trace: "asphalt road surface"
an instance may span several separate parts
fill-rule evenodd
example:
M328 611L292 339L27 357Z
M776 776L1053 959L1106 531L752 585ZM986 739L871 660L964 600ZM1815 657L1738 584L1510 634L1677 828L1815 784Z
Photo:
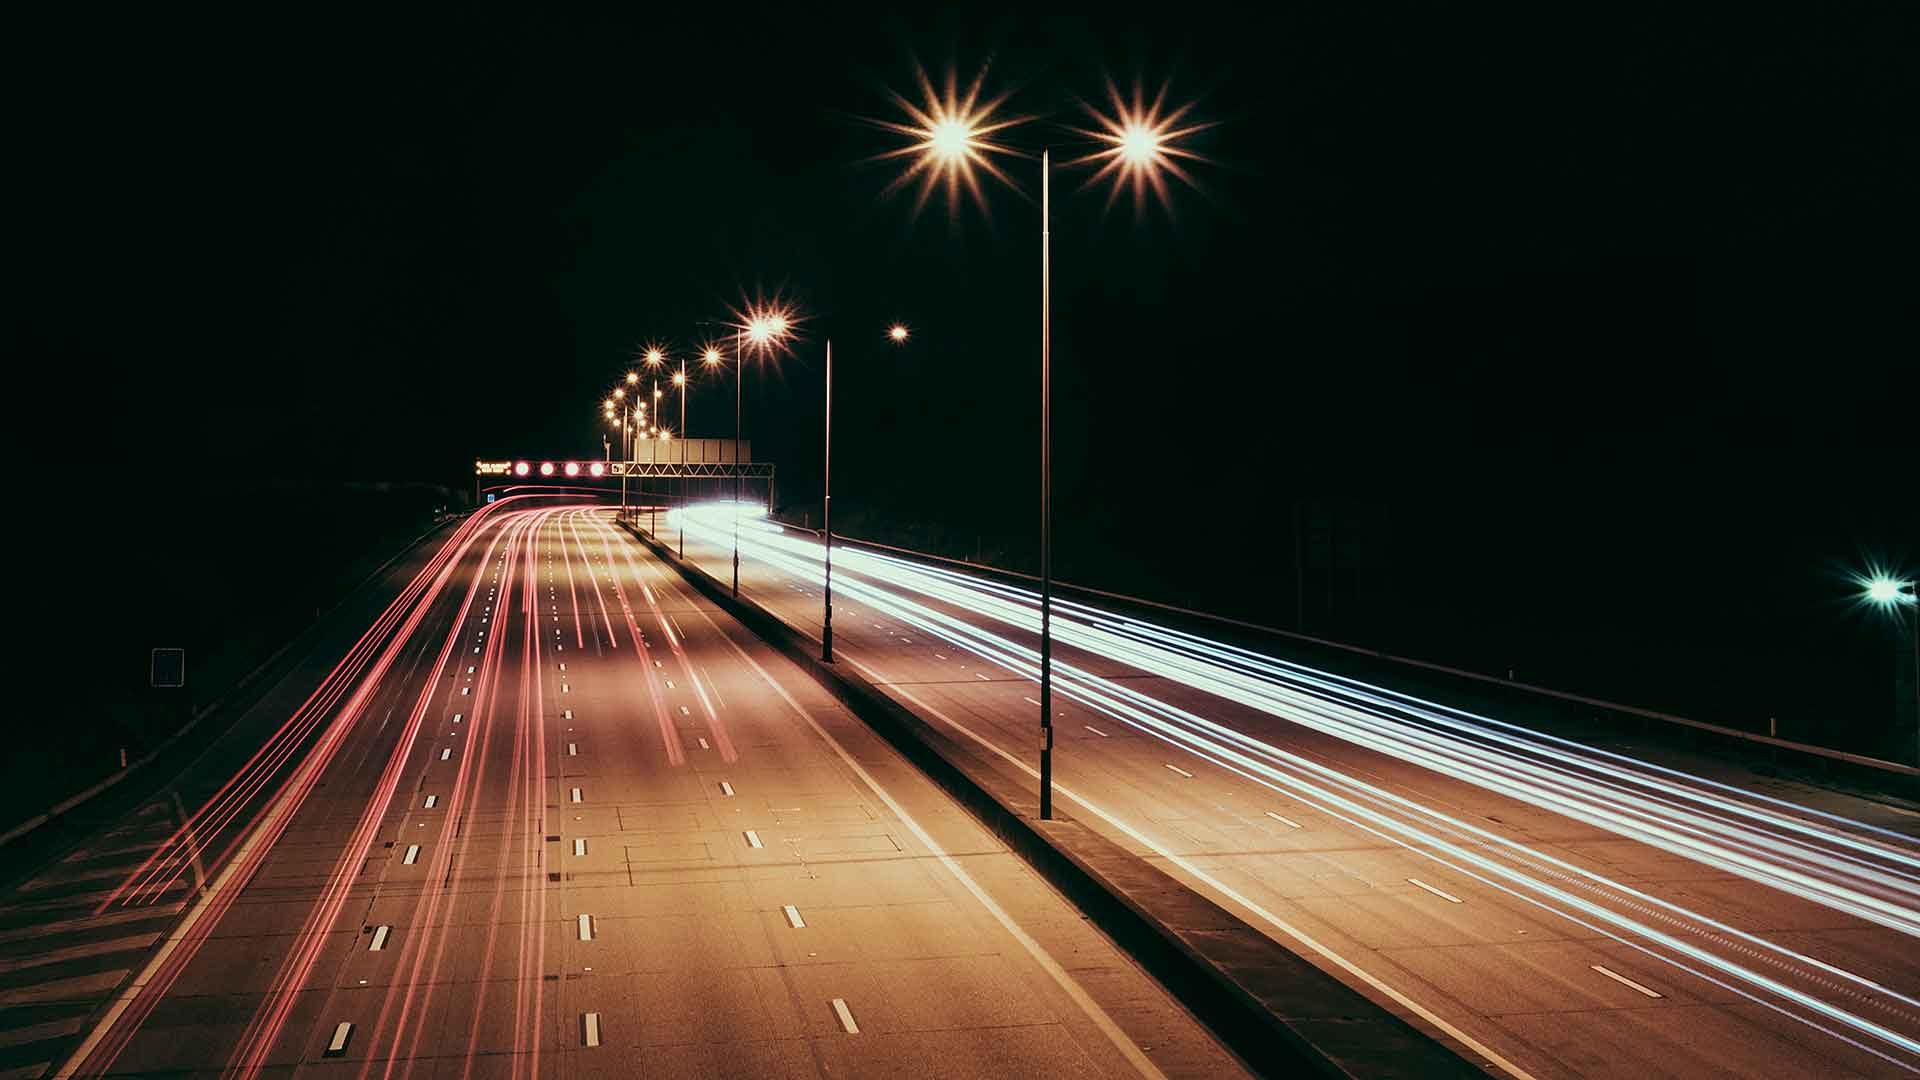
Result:
M1174 630L1067 604L1055 610L1058 807L1157 863L1494 1074L1518 1077L1899 1076L1920 1067L1919 816L1901 807L1765 779L1674 754L1603 753L1276 663ZM966 575L836 547L834 636L838 659L955 736L978 743L1023 783L1035 783L1037 606L1029 593ZM817 639L821 620L820 549L815 538L749 519L740 524L743 594ZM725 582L735 530L722 506L660 517L659 536Z
M0 906L0 1076L322 1072L334 1075L993 1076L1233 1076L1242 1070L1201 1025L1004 848L855 719L596 513L548 502L499 503L392 573L393 605L307 660L169 789L15 889Z

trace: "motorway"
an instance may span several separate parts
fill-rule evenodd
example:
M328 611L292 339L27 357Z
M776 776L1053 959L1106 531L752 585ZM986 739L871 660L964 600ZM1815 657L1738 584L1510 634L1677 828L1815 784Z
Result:
M1003 846L815 684L713 607L597 510L518 497L488 507L394 575L392 601L350 646L309 657L175 784L0 899L0 1077L177 1074L826 1076L1225 1076L1243 1071L1207 1030Z
M1058 806L1167 870L1496 1075L1519 1077L1902 1076L1920 1070L1920 817L1898 807L1811 788L1679 768L1675 757L1594 749L1281 661L1153 622L1057 601L1055 665ZM1023 589L884 553L835 546L835 649L840 661L946 732L984 748L1010 775L1035 784L1037 600ZM822 616L818 540L759 520L757 509L738 522L743 595L817 640ZM659 537L725 582L737 527L724 504L661 516Z

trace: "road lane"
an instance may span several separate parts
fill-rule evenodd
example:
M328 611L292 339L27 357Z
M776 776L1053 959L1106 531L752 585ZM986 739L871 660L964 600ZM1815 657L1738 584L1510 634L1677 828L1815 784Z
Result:
M1815 853L1821 859L1856 841L1874 848L1868 871L1848 865L1846 883L1889 911L1841 911L1831 891L1819 903L1545 807L1504 789L1435 770L1402 740L1340 738L1303 721L1330 705L1304 693L1268 713L1105 655L1056 642L1062 669L1086 672L1087 698L1059 694L1057 774L1069 807L1391 1007L1518 1075L1875 1075L1903 1072L1913 1064L1917 978L1905 920L1912 842L1849 823ZM836 560L836 652L912 707L996 752L1010 771L1032 777L1033 683L1018 654L1034 637L994 609L1013 605L993 587L958 601L946 585L916 592L853 556ZM810 634L818 632L817 546L798 548L745 525L742 591ZM725 580L731 546L727 530L696 525L687 531L687 553ZM1182 743L1172 713L1191 729L1206 724L1251 735L1273 751L1245 757L1223 737ZM1829 827L1812 805L1786 816ZM1792 869L1813 864L1796 854L1766 853ZM1607 972L1658 991L1652 999Z
M650 1062L699 1074L926 1071L943 1075L1225 1075L1239 1067L1194 1021L999 844L827 696L599 520L563 506L493 513L420 603L370 655L362 680L336 696L294 766L264 784L285 820L243 812L243 838L208 852L209 891L186 907L202 916L118 1019L100 1033L80 1071L275 1070L337 1062L364 1075L418 1070L623 1071L643 1046ZM177 884L157 897L180 905Z

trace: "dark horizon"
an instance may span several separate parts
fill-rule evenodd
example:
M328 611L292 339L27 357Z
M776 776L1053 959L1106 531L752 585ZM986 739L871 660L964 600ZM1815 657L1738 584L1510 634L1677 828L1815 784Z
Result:
M1777 709L1812 739L1828 725L1865 738L1890 715L1892 653L1883 619L1852 607L1850 573L1872 562L1914 568L1915 316L1907 266L1916 247L1907 19L1888 9L1814 27L1765 18L1426 15L1388 25L1334 12L1270 14L1169 27L1057 17L892 20L777 13L752 23L396 21L283 29L206 17L101 32L44 26L28 127L15 357L59 400L34 423L82 463L157 462L122 494L169 528L152 560L216 559L197 538L235 489L370 479L465 485L475 455L595 455L597 397L650 339L684 350L742 294L781 289L811 317L796 356L747 378L746 433L781 470L782 503L798 507L818 492L820 345L831 335L839 362L836 503L883 526L965 536L1022 564L1034 528L1038 271L1033 160L1010 163L1021 192L989 184L986 211L884 194L896 166L868 159L898 143L860 118L888 115L919 61L1010 90L1009 111L1071 121L1108 76L1199 96L1198 184L1141 213L1060 170L1053 241L1060 566L1065 575L1354 639L1521 671L1745 725ZM1345 522L1335 561L1299 597L1289 544L1293 515ZM693 435L730 434L725 382L695 391ZM1039 121L1011 136L1028 149L1073 138ZM915 329L904 350L878 336L896 318ZM1186 512L1165 543L1147 519Z

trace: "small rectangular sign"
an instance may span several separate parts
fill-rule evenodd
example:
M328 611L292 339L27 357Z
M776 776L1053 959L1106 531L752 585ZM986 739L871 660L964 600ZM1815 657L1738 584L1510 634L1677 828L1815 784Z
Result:
M150 683L153 687L176 688L183 687L185 680L185 650L181 648L158 648L151 649L150 672Z

